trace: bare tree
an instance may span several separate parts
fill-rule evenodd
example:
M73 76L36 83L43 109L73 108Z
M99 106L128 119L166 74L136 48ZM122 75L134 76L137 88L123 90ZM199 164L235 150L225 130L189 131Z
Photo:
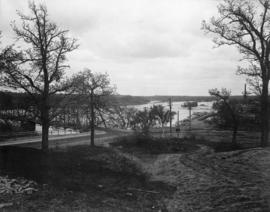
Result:
M66 92L71 86L70 81L64 78L65 69L69 67L66 63L66 54L76 49L78 46L75 39L71 39L67 37L68 31L60 29L57 25L49 20L46 6L42 5L37 5L33 3L29 3L30 15L25 15L19 12L18 13L22 23L19 28L14 21L12 27L21 45L24 49L20 51L15 50L13 46L7 47L4 51L4 55L5 66L1 78L2 82L7 86L20 89L29 94L35 101L40 112L40 118L42 126L42 149L47 152L48 149L48 131L50 124L50 112L51 108L50 101L50 97L58 93Z
M209 93L210 95L215 97L216 99L216 103L213 105L215 105L217 110L217 114L221 119L224 117L228 118L227 115L228 114L231 118L232 122L231 122L233 126L232 127L232 144L235 148L237 145L237 139L236 141L237 136L237 132L239 127L240 115L241 105L236 102L231 101L230 98L231 92L228 90L223 88L220 92L218 89L213 89L209 90ZM224 112L224 108L225 106L225 110Z
M238 67L237 74L242 75L246 75L247 77L246 81L249 86L249 89L251 93L257 95L257 96L261 96L262 94L262 77L261 70L259 66L256 62L252 61L251 60L249 66L244 68L242 67Z
M5 63L3 53L2 46L0 46L0 75L2 71L3 71ZM0 45L1 43L2 33L0 30ZM1 84L0 84L1 87L3 85Z
M205 31L215 34L214 42L219 46L224 45L236 46L241 54L243 55L243 59L258 65L259 69L259 73L256 72L256 75L259 74L262 80L261 103L261 146L268 146L268 137L269 125L268 114L269 112L268 89L270 73L270 63L269 59L270 53L270 0L224 0L218 5L219 17L213 17L209 23L203 22L203 27ZM245 73L249 75L251 73L247 72Z
M154 116L156 116L157 119L159 123L162 127L163 128L165 124L169 123L170 119L170 111L165 109L166 108L162 105L155 105L150 108L150 109Z
M140 110L135 113L137 114L134 114L134 118L131 124L133 129L141 131L141 132L144 136L148 136L150 132L150 128L154 126L155 126L157 118L149 109L145 107L144 110Z
M100 111L100 108L103 107L106 102L106 98L114 93L115 89L115 88L110 85L110 82L108 74L97 73L93 73L90 69L85 69L84 71L79 73L76 78L77 78L77 87L78 93L82 95L84 97L82 98L87 98L90 108L90 114L91 120L90 124L91 130L90 128L91 134L91 145L95 146L94 139L96 116L95 114Z
M164 126L172 120L176 113L174 112L170 112L170 110L168 109L164 109L166 108L162 105L155 105L150 108L151 113L154 115L161 126L163 135L164 133Z
M110 126L119 128L123 129L127 129L131 127L131 124L134 120L135 114L137 113L137 109L133 107L121 106L120 106L118 102L117 104L112 104L106 111L106 112L108 115L108 121Z

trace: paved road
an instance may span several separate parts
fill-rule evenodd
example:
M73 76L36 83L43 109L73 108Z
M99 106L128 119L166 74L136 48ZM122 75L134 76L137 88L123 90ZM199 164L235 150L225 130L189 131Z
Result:
M50 136L49 139L49 147L52 148L64 147L78 145L86 144L90 144L90 133L82 133L78 134L75 134L59 136ZM103 131L97 131L95 135L95 144L99 146L108 146L110 142L118 138L132 133L132 131L116 130L105 130ZM26 138L16 139L14 140L10 139L6 141L2 142L0 142L0 147L3 146L19 146L36 148L40 149L41 147L41 137L30 137Z

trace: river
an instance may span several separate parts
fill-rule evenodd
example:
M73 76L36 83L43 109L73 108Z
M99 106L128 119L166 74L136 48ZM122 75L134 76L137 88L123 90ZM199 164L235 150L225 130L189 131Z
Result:
M177 121L177 114L179 110L179 119L180 121L189 117L189 111L187 107L180 106L184 104L184 101L178 101L176 102L172 102L172 111L176 112L176 114L173 119L172 122L174 125ZM211 112L212 110L213 101L209 101L211 102L198 102L198 106L192 108L191 113L192 114L199 112ZM145 108L149 108L154 105L161 105L165 107L167 109L169 109L169 102L164 102L154 101L148 102L150 103L139 105L133 105L131 106L139 110L143 110Z

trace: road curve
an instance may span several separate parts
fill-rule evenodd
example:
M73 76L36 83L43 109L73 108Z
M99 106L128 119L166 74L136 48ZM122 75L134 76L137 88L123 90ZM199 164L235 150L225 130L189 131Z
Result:
M60 147L61 148L69 146L80 145L90 144L90 134L89 132L87 133L73 134L69 135L57 136L53 136L49 137L49 148L56 148ZM126 130L126 131L114 129L108 129L110 130L98 131L95 135L95 145L100 146L108 146L110 142L111 142L120 137L122 137L130 134L133 132ZM12 140L10 139L6 141L2 142L0 142L0 147L9 146L18 146L35 148L40 149L41 147L41 137L28 137L30 138L25 138Z

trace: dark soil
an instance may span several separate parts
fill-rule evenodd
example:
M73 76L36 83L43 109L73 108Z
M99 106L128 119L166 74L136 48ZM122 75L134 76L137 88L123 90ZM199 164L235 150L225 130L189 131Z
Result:
M136 164L123 157L119 156L111 149L98 147L92 148L88 146L71 147L65 151L55 151L45 154L39 150L27 148L9 147L0 149L0 174L12 177L22 177L36 181L39 185L39 191L30 195L17 195L1 197L0 202L9 202L12 200L14 204L10 211L18 210L23 211L90 211L130 211L146 211L159 210L166 211L163 199L171 195L175 189L160 182L149 182L148 178L139 169Z

